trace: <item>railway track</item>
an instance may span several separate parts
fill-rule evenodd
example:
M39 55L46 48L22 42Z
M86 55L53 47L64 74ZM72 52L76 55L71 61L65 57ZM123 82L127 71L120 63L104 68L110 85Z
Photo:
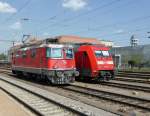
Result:
M54 103L54 102L47 99L40 95L23 88L19 86L17 86L13 84L8 82L6 83L2 82L2 81L1 79L0 83L3 88L1 87L1 89L16 99L24 105L29 109L35 113L35 114L43 116L42 115L48 116L52 115L53 116L60 115L65 116L63 115L70 116L82 115L86 115L85 114L75 111L73 111L73 110L63 106L57 103Z
M134 72L119 72L118 71L117 76L122 77L134 78L139 79L150 79L150 73L146 73Z
M87 95L101 99L107 100L113 102L122 104L126 105L131 106L145 110L150 111L150 100L146 99L139 98L125 95L120 94L106 91L93 89L92 88L84 87L76 85L71 85L73 86L63 87L63 89L66 89L70 91L74 91L79 93Z
M141 78L141 79L129 77L127 75L126 77L122 76L120 77L116 77L115 80L120 81L134 82L143 83L148 83L149 84L150 83L150 79ZM4 68L0 67L0 73L7 73L11 74L11 72L10 68Z
M31 110L33 112L38 115L42 115L41 116L45 115L52 116L70 116L83 115L97 116L102 113L104 116L104 114L110 116L115 116L116 114L105 111L92 106L81 103L77 101L77 103L69 99L70 100L64 100L68 98L66 98L62 97L62 98L56 95L57 96L52 95L54 94L44 90L43 90L44 92L36 87L33 88L29 85L31 84L25 84L21 82L21 85L19 81L18 82L15 80L7 78L9 77L4 77L4 78L0 76L0 89L1 89L16 99L21 103ZM49 97L50 95L50 99Z
M141 91L143 92L147 92L150 93L150 87L143 86L128 84L124 83L120 83L116 81L109 81L111 82L106 82L100 83L103 85L115 87L126 89L131 90L129 89Z
M133 82L143 83L150 84L150 79L140 79L132 78L128 77L130 78L126 77L116 77L115 80L120 81Z
M125 71L121 70L123 71L120 70L117 72L122 73L126 73L139 74L145 74L150 75L150 72L146 71L148 72L144 72L140 71L142 72L136 71Z
M129 106L130 108L130 106L141 109L145 111L145 110L148 111L150 110L147 106L140 105L136 105L140 103L140 104L144 104L147 103L148 105L149 99L148 101L146 100L147 101L142 101L143 99L142 100L137 98L137 100L135 97L131 97L130 99L130 97L118 94L116 95L108 93L110 92L105 91L97 92L100 90L97 90L89 88L84 88L79 86L75 87L73 84L72 86L58 87L61 88L63 90L65 90L77 93L82 94L81 96L85 96L83 97L88 98L90 95L92 98L91 100L93 101L95 99L103 100L103 99L107 101L124 105L128 107ZM115 112L112 110L106 110L107 111L116 113L116 110ZM39 86L41 85L38 86L38 87L43 88L43 87L42 87L40 87L44 85ZM44 87L45 88L43 89L47 89L50 87L46 87L46 88ZM104 108L105 109L102 108L100 108L104 110L106 109ZM88 103L89 105L92 103ZM72 96L71 96L71 97L75 98ZM87 102L82 102L85 103ZM100 106L95 106L98 107ZM108 86L110 86L109 84ZM79 89L80 88L82 89ZM77 99L78 101L78 98Z
M117 81L123 81L117 78L116 80L107 82L99 83L102 85L110 86L115 87L126 89L130 89L135 90L146 92L150 92L150 87L142 86L136 84L126 83L121 83ZM9 70L5 70L1 72L0 70L0 73L10 74L11 76L11 72ZM133 80L134 81L128 81L131 82L137 82ZM126 81L126 79L122 80L125 81Z
M150 111L150 100L146 100L143 98L144 99L129 96L121 95L122 94L112 93L110 92L97 90L89 88L85 88L80 86L71 85L73 86L61 87L61 88L68 91L72 91L78 93L89 96L92 96L94 98L102 99L116 103L123 104L129 106L130 106L144 110L149 111ZM138 86L136 85L122 84L117 83L113 82L109 82L107 83L103 83L103 85L111 86L121 88L137 90L146 92L150 92L150 88L148 87ZM4 71L5 73L9 73L9 71Z

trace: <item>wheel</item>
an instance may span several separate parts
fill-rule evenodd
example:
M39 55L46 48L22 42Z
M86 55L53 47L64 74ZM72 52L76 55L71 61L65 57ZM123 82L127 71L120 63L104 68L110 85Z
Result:
M54 84L52 82L52 78L48 76L46 76L46 80L48 84Z
M16 74L16 71L14 70L11 71L13 72L11 73Z
M23 77L23 73L20 71L16 71L16 75L19 77Z

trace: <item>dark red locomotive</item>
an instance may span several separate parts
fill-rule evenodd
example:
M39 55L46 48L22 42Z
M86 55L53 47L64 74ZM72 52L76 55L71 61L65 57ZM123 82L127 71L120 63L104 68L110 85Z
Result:
M23 74L32 76L36 77L38 75L42 77L47 78L51 83L56 84L67 84L71 82L74 82L75 78L75 76L77 76L80 74L76 71L75 62L73 48L71 45L53 44L48 42L49 39L46 39L39 44L27 45L23 45L20 47L14 50L13 54L12 55L12 72L16 74L21 75Z

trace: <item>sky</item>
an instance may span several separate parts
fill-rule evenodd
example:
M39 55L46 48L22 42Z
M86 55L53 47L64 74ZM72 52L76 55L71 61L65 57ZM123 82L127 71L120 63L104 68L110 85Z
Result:
M89 37L96 38L100 40L105 40L112 41L118 46L128 46L130 43L130 38L133 34L139 40L139 44L150 44L150 38L148 38L150 30L150 0L0 0L0 49L0 53L6 53L10 46L12 46L12 41L21 41L24 34L29 34L37 37L42 38L61 35L74 35L84 37ZM2 40L7 40L5 41L1 41Z

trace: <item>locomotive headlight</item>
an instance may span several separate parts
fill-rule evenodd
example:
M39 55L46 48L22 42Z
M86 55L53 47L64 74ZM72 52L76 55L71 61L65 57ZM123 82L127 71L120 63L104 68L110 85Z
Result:
M74 74L75 76L79 76L79 72L77 71L75 71Z
M113 61L107 61L107 64L113 64Z
M104 61L97 61L97 64L104 64Z

